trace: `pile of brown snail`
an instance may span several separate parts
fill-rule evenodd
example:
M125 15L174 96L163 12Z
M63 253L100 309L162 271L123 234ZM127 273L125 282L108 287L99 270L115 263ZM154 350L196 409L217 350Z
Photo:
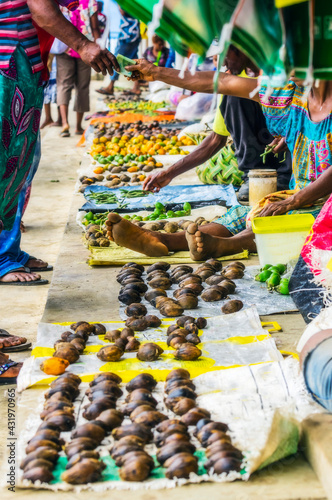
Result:
M43 410L40 416L42 422L35 434L29 441L25 451L27 455L20 464L20 468L23 469L23 478L32 482L50 483L53 479L53 471L64 443L59 433L71 430L75 426L74 407L73 402L79 394L79 386L81 379L76 375L72 373L65 373L52 382L49 389L45 394L45 401Z
M66 364L65 367L78 361L81 354L83 353L90 335L103 335L106 333L106 329L103 324L97 323L91 324L85 321L81 321L72 324L70 327L71 330L66 331L61 334L61 338L55 342L54 347L55 351L53 355L53 358L58 358L58 360L65 360ZM48 358L40 365L40 369L48 374L60 375L58 371L53 371L56 364L54 359ZM64 369L60 373L64 373Z
M155 466L153 458L143 448L153 440L153 435L152 430L162 422L167 420L167 416L156 410L157 402L152 393L157 383L153 376L146 373L142 373L133 378L126 386L128 393L126 400L126 405L123 410L124 414L130 417L131 423L119 427L113 430L112 435L115 441L110 453L116 464L120 468L119 473L121 479L127 481L143 481L149 477Z
M143 282L145 281L141 277L144 271L144 267L142 265L131 262L124 265L121 269L117 276L117 281L121 284L121 288L118 297L119 301L124 304L129 305L133 303L141 303L142 295L148 290L148 286Z
M167 330L167 345L175 350L174 357L179 360L184 361L192 361L197 359L201 356L202 352L197 346L200 342L199 331L205 327L207 323L206 319L201 317L196 319L190 316L181 316L174 325L170 325Z
M61 479L66 482L72 484L83 484L95 482L101 479L102 473L106 466L104 462L100 460L100 454L96 449L102 442L105 437L111 434L114 429L120 426L124 418L123 413L115 409L117 400L122 395L122 391L118 385L123 381L118 375L110 372L106 372L94 377L86 394L91 402L85 408L83 415L88 422L77 427L71 434L71 439L66 445L64 450L68 460L66 467L66 471L62 474Z
M170 274L166 271L170 268L170 264L163 262L157 262L147 268L147 282L150 288L144 297L149 303L158 309L162 316L169 317L177 317L182 315L184 311L183 307L177 300L167 296L166 290L170 289L174 282L172 279L172 271Z

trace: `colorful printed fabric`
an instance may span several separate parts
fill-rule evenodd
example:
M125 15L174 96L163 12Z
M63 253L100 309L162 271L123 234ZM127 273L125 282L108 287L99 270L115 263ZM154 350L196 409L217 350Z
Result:
M232 235L238 234L239 233L246 229L246 220L247 216L250 211L250 207L245 206L241 205L235 205L228 210L223 216L213 222L220 224L227 228Z
M19 194L28 176L34 155L43 101L43 88L41 84L41 72L33 74L29 60L21 45L18 46L10 62L10 68L6 71L0 71L0 120L1 124L0 133L1 148L0 159L0 228L7 230L12 229L16 214Z
M321 175L332 163L332 112L323 120L317 123L312 121L309 114L307 101L303 101L305 94L305 89L290 81L285 88L276 88L264 103L264 97L266 90L266 86L261 86L260 95L263 112L265 116L268 128L272 135L285 137L288 147L292 154L292 167L293 173L290 185L290 189L302 189Z
M70 13L70 20L73 25L84 35L90 40L93 40L90 18L98 11L98 6L96 0L79 0L79 7L74 11ZM73 57L80 58L79 54L72 49L69 49L68 54Z
M157 58L154 54L153 52L153 48L152 46L147 48L143 55L143 58L154 64L157 63L157 65L164 68L168 59L169 51L169 49L165 47L159 52Z
M56 57L53 57L51 71L50 70L50 75L47 87L45 87L44 94L44 104L56 103L57 94L56 77Z
M43 65L40 54L38 36L35 28L32 22L32 17L29 9L26 0L11 0L13 1L0 0L0 70L9 70L11 58L18 44L21 44L27 55L33 73L39 72L43 69Z
M124 16L120 10L120 25L119 29L120 29L118 40L128 42L135 42L141 38L140 31L140 25L138 20L128 15L127 12Z

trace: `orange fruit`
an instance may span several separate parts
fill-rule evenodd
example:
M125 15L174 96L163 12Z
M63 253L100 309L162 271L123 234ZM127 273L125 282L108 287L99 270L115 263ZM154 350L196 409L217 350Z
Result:
M94 173L97 174L102 174L104 171L103 167L96 167L98 168L94 169Z

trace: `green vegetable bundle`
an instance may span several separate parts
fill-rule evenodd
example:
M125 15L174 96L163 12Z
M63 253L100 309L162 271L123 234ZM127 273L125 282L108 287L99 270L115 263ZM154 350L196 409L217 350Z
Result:
M202 165L196 168L196 172L200 181L206 184L232 184L235 186L240 186L243 182L242 178L243 174L238 168L238 164L231 146L229 145L225 147L213 157Z

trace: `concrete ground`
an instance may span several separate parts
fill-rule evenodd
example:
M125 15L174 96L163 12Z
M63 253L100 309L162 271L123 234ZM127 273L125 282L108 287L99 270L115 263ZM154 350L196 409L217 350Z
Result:
M43 277L53 280L51 286L29 287L0 287L0 326L14 334L23 335L33 342L36 338L37 326L41 319L48 322L78 320L118 320L118 309L117 294L114 287L116 268L89 268L86 263L88 253L81 243L81 232L75 221L77 208L82 204L82 196L73 193L77 170L84 150L75 148L77 137L59 138L59 129L49 128L42 132L42 143L43 153L40 167L33 185L31 200L24 218L27 230L22 239L22 248L37 257L42 258L55 266L55 273L44 273ZM248 483L237 482L219 485L215 484L192 485L167 491L168 500L177 500L188 494L195 500L208 497L216 500L224 496L233 500L269 499L274 500L294 500L325 499L332 490L326 481L324 490L314 471L302 453L297 456L276 464L255 474ZM275 335L279 348L294 352L296 343L304 328L304 323L299 314L273 315L284 331ZM164 491L143 491L99 493L101 500L111 495L113 500L119 500L124 497L129 500L159 500L167 493ZM327 476L330 469L325 465L329 458L324 446L317 451L316 443L312 444L309 433L305 450L317 458L313 461L316 471L320 472L320 464L325 463L324 471ZM1 442L5 444L7 437L7 391L0 389L0 417L5 424L0 431ZM45 491L19 490L20 499L37 498L41 500L60 499L60 494ZM29 356L29 352L12 354L12 360L22 360ZM61 500L79 498L77 493L61 493ZM311 423L316 430L331 428L329 420L323 428L316 423ZM318 436L318 440L329 440L329 432L323 432L323 436ZM87 491L78 495L85 500L91 496ZM7 498L13 493L2 491L2 497ZM101 82L93 82L92 88L98 88ZM92 92L94 107L97 94ZM5 446L1 450L3 459ZM261 318L267 321L273 317Z

